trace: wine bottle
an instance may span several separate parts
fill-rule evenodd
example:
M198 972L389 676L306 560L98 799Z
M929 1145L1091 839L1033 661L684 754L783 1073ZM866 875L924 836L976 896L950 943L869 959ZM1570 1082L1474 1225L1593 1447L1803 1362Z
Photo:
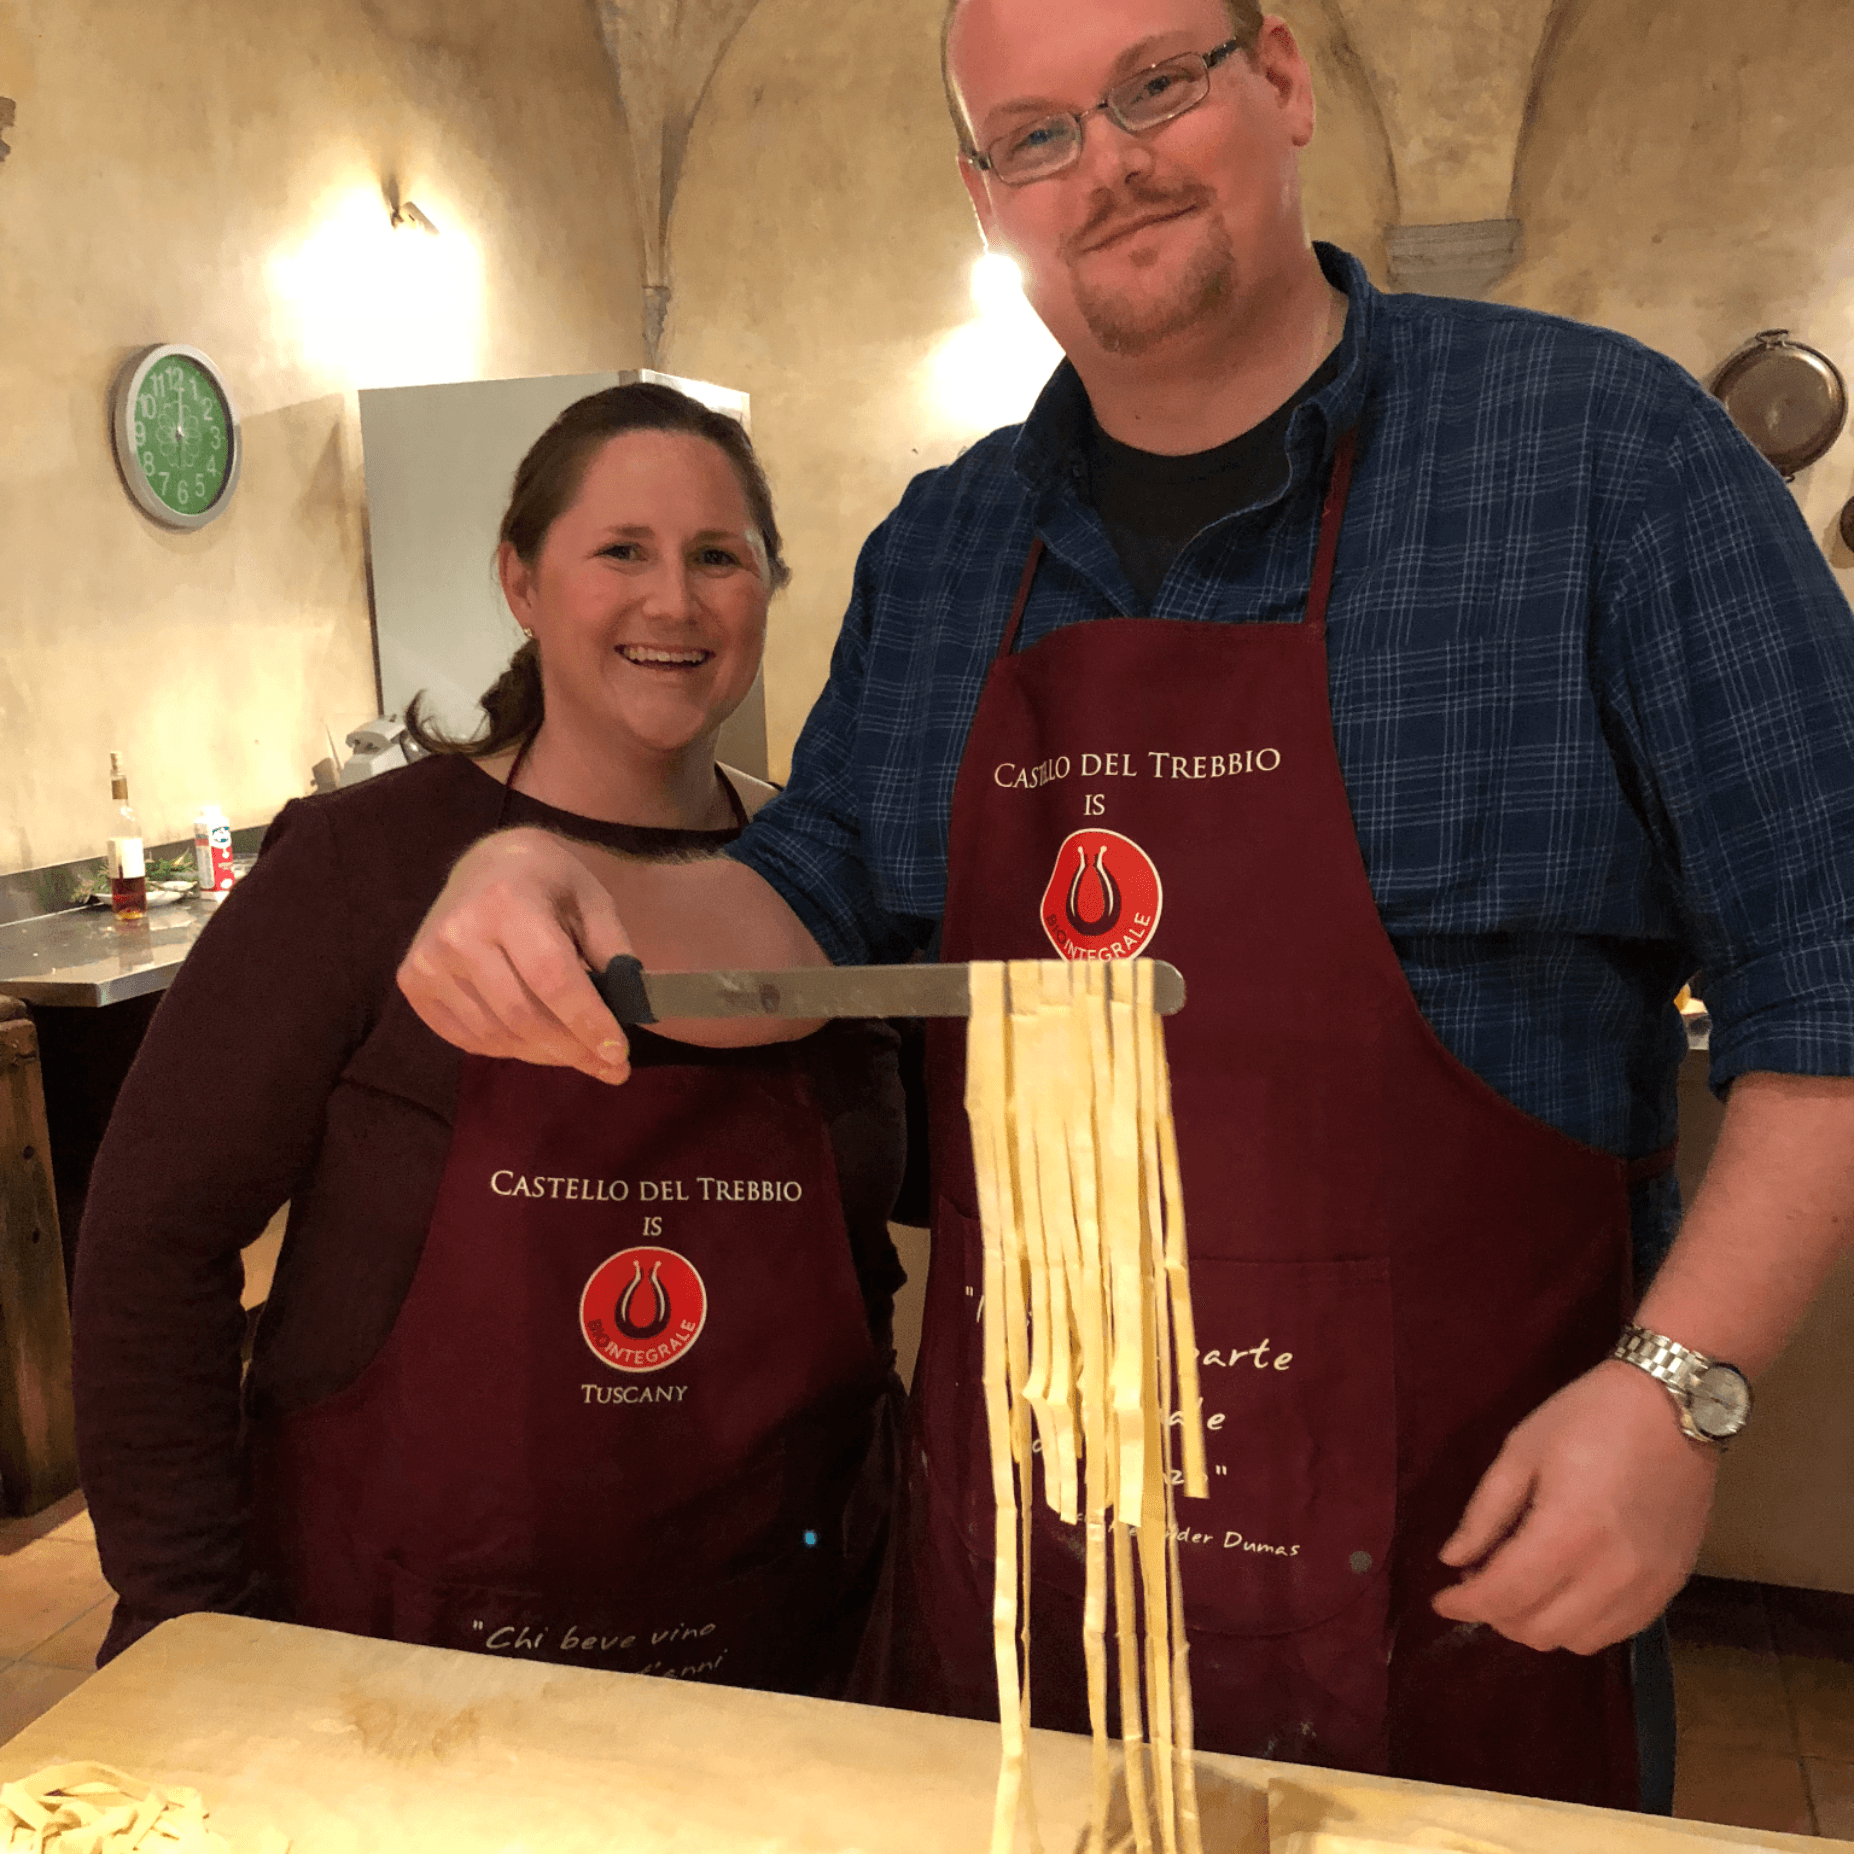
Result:
M143 842L138 818L130 802L128 782L120 753L111 752L111 794L115 807L107 849L107 862L111 885L111 904L118 922L142 921L146 913L146 884Z

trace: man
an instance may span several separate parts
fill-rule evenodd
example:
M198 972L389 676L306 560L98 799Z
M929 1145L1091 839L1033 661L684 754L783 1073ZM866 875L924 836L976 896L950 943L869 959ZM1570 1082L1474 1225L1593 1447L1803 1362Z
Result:
M408 956L401 983L432 1027L470 1048L625 1078L624 1047L584 973L622 950L674 967L1154 953L1184 968L1191 1003L1168 1029L1187 1196L1213 1494L1178 1512L1200 1745L1619 1806L1637 1800L1625 1648L1690 1574L1743 1380L1768 1364L1845 1243L1854 1196L1854 627L1785 490L1686 375L1621 338L1503 308L1377 296L1353 261L1307 243L1296 169L1315 122L1309 75L1287 27L1242 0L954 0L945 47L965 180L989 244L1019 259L1031 300L1068 355L1028 422L918 480L865 548L829 682L797 747L791 785L723 861L668 870L600 864L525 833L473 851ZM871 1693L895 1703L982 1714L991 1701L989 1498L976 1344L977 1239L955 1043L934 1048L936 1236L886 1617L866 1654ZM1728 1116L1705 1187L1632 1316L1645 1335L1613 1359L1631 1301L1630 1235L1644 1279L1668 1244L1678 984L1703 965ZM1073 1557L1046 1532L1034 1614L1040 1722L1084 1726Z

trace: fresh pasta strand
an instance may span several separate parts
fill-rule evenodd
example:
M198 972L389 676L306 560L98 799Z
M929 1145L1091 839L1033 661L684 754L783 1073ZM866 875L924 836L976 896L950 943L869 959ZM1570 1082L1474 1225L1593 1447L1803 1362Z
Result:
M1186 1226L1168 1067L1164 1059L1157 1019L1150 1025L1156 1047L1157 1124L1166 1238L1165 1265L1178 1369L1174 1409L1187 1414L1180 1424L1185 1492L1189 1498L1207 1498L1208 1490L1197 1353L1186 1249Z
M1012 1091L1008 1101L1016 1165L1020 1214L1017 1225L1024 1265L1029 1313L1027 1337L1028 1373L1022 1394L1028 1402L1054 1505L1054 1479L1048 1476L1048 1466L1057 1460L1056 1422L1050 1399L1051 1357L1054 1342L1047 1220L1043 1198L1043 1174L1039 1162L1037 1131L1044 1110L1040 1090ZM1009 1056L1012 1071L1037 1076L1039 1084L1048 1070L1041 1051L1040 988L1037 968L1027 962L1013 963L1008 972Z
M1159 1208L1154 1215L1155 1238L1162 1228L1163 1260L1172 1331L1162 1316L1157 1321L1160 1396L1171 1413L1162 1431L1171 1658L1169 1669L1153 1659L1153 1681L1169 1679L1172 1792L1168 1815L1176 1823L1178 1854L1202 1854L1202 1837L1193 1758L1194 1724L1173 1489L1181 1480L1187 1497L1207 1496L1207 1473L1175 1128L1172 1120L1169 1076L1157 1013L1147 1010L1140 1019L1143 1070L1151 1081ZM1174 1471L1170 1437L1175 1427L1182 1438L1183 1471Z
M1078 1270L1072 1297L1081 1362L1078 1388L1081 1410L1085 1544L1084 1652L1092 1746L1089 1854L1100 1854L1112 1791L1107 1734L1106 1606L1111 1469L1106 1448L1105 1393L1109 1340L1099 1214L1092 1084L1095 1038L1106 1038L1105 969L1099 962L1064 962L1060 970L1070 986L1068 1064L1072 1078L1065 1128L1076 1217Z
M1070 1125L1075 1076L1065 1060L1072 1016L1068 971L1053 962L1042 962L1034 974L1039 982L1036 1027L1041 1072L1047 1081L1032 1101L1048 1281L1045 1398L1053 1433L1053 1453L1046 1441L1043 1463L1047 1502L1068 1525L1077 1523L1080 1507L1076 1413L1077 1372L1074 1293L1079 1291L1080 1244L1070 1163Z
M1192 1716L1173 1488L1202 1493L1205 1469L1179 1171L1161 1029L1153 1007L1151 967L1143 962L1027 962L972 967L967 1086L982 1233L985 1398L997 1511L993 1621L1003 1745L991 1851L1009 1854L1022 1812L1037 1842L1026 1760L1030 1713L1031 1522L1037 1499L1084 1532L1083 1646L1094 1753L1088 1850L1104 1854L1111 1776L1106 1730L1110 1689L1107 1604L1111 1579L1124 1782L1137 1854L1202 1854L1192 1756Z
M1034 1471L1033 1406L1029 1393L1035 1367L1030 1322L1033 1265L1028 1246L1026 1190L1035 1186L1034 1149L1019 1142L1018 1127L1023 1111L1018 1077L1021 1063L1034 1071L1038 1065L1033 1042L1022 1045L1007 1033L1003 1040L1004 1107L1001 1145L1011 1164L1004 1201L1010 1211L1005 1225L1005 1318L1012 1415L1010 1435L1017 1493L1019 1572L1016 1601L1019 1624L1016 1641L1020 1658L1020 1763L1024 1755L1021 1732L1028 1729L1032 1707L1030 1635L1034 1517ZM1041 1854L1033 1797L1026 1780L1021 1794L1033 1854ZM1007 1030L1011 1022L1012 991L1008 967L1002 999Z
M1171 1336L1165 1313L1163 1261L1164 1248L1154 1068L1158 1052L1150 964L1139 961L1129 969L1133 984L1132 1018L1141 1184L1142 1321L1141 1348L1145 1483L1142 1502L1148 1521L1139 1528L1138 1543L1145 1628L1147 1707L1161 1835L1166 1854L1180 1854L1176 1823L1171 1646L1170 1544L1175 1530L1171 1498L1170 1418Z
M1130 967L1115 963L1106 969L1109 1076L1096 1079L1097 1110L1106 1102L1106 1126L1098 1129L1097 1145L1104 1171L1111 1171L1113 1226L1107 1240L1113 1344L1109 1443L1115 1459L1113 1535L1123 1770L1136 1854L1152 1854L1146 1747L1149 1735L1141 1663L1141 1585L1136 1579L1133 1531L1146 1509L1147 1492L1145 1419L1148 1381L1145 1365L1150 1297L1140 1262L1145 1226L1139 1162L1138 1070L1134 1029L1134 1001Z
M996 1513L994 1544L994 1643L1003 1749L991 1847L1001 1853L1012 1845L1024 1764L1025 1711L1016 1637L1019 1579L1018 1548L1019 1531L1009 1335L1011 1323L1006 1292L1009 1168L1003 1142L1007 1089L1003 968L974 965L970 979L972 1021L996 1030L982 1041L973 1037L967 1064L966 1105L973 1132L983 1251L982 1303L984 1386Z
M228 1841L209 1827L204 1802L198 1791L179 1785L164 1788L99 1763L83 1762L48 1767L0 1786L0 1850L29 1850L36 1854L232 1854ZM255 1854L288 1854L289 1841L274 1829L261 1830Z
M1180 1575L1176 1525L1170 1529L1170 1559L1173 1651L1172 1663L1176 1784L1179 1833L1183 1854L1204 1854L1200 1811L1195 1780L1194 1745L1194 1709L1189 1677L1187 1632Z
M1133 1527L1141 1523L1145 1490L1142 1343L1145 1326L1141 1300L1146 1290L1141 1251L1142 1222L1138 1143L1137 1063L1134 1057L1133 1002L1126 966L1117 962L1109 966L1108 1009L1112 1073L1106 1090L1107 1120L1096 1136L1103 1177L1104 1234L1111 1272L1110 1304L1113 1323L1113 1349L1110 1386L1113 1442L1117 1455L1115 1518ZM1097 1073L1097 1117L1102 1096L1101 1079Z
M1152 1854L1141 1686L1137 1619L1137 1599L1130 1529L1116 1517L1111 1526L1121 1722L1122 1765L1127 1803L1137 1854Z

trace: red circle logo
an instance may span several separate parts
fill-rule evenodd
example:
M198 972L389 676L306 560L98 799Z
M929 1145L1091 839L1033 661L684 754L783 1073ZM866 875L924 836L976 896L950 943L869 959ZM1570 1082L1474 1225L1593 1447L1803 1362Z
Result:
M1070 960L1132 958L1145 948L1155 933L1162 913L1163 889L1157 867L1140 845L1119 833L1097 828L1076 830L1062 844L1041 902L1041 919L1046 934L1059 955Z
M653 1373L679 1360L693 1345L706 1325L707 1295L701 1276L687 1258L663 1247L643 1246L625 1249L602 1262L587 1282L579 1305L582 1333L593 1352L610 1368L629 1373Z

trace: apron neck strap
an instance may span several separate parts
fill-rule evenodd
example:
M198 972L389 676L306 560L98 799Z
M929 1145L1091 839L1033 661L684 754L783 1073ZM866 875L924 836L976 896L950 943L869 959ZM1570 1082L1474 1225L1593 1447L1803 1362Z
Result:
M495 823L493 829L498 832L506 826L510 798L515 789L515 781L525 763L538 732L538 728L521 742L503 785L503 791L498 804Z
M1040 536L1035 536L1032 541L1012 608L997 653L999 659L1010 656L1015 650L1029 598L1039 565L1045 551L1045 544Z
M1342 435L1336 449L1323 510L1315 564L1306 613L1306 623L1315 634L1323 637L1339 542L1356 453L1356 429L1350 426Z
M1323 637L1339 542L1356 456L1356 427L1349 427L1341 436L1335 452L1322 514L1315 564L1305 619L1312 632ZM1038 535L1032 541L1017 591L997 652L998 659L1010 656L1016 648L1029 598L1046 545Z

